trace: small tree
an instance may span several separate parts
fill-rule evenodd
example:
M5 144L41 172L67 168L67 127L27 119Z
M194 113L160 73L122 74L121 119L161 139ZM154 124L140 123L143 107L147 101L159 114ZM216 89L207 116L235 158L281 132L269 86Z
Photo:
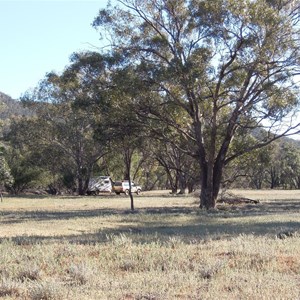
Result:
M105 125L110 131L109 138L112 151L121 155L123 160L124 179L129 181L129 186L130 206L132 211L134 211L134 200L131 186L133 178L132 174L133 170L132 171L133 161L134 155L138 153L142 146L143 138L141 134L141 127L136 118L132 113L133 112L124 100L129 96L124 94L123 97L123 101L121 107L119 105L119 101L115 102L112 106L110 113L107 114L107 119Z

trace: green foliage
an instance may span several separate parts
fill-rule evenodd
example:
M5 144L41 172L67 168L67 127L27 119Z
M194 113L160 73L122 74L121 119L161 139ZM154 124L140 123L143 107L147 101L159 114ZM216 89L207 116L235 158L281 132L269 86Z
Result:
M261 0L251 1L160 1L141 1L125 0L114 6L101 11L94 21L94 26L106 32L111 42L110 53L118 53L123 56L122 66L134 71L135 76L130 76L125 79L127 87L138 86L142 87L131 101L139 106L141 119L148 118L148 125L160 138L181 148L182 139L186 141L185 153L198 158L198 163L201 167L202 185L201 205L208 208L215 205L215 199L218 193L224 167L242 155L267 145L281 135L285 135L294 129L292 125L284 131L281 125L299 103L299 94L294 81L299 65L299 45L297 21L300 13L291 1L282 2ZM275 132L280 134L267 134L265 139L243 140L239 147L231 146L232 142L245 130L247 134L255 128L264 128L268 133Z
M104 85L108 79L105 76L105 65L100 62L104 60L100 56L94 53L83 53L79 54L74 54L72 58L72 64L60 75L50 72L33 93L27 95L23 100L28 105L35 108L36 116L27 120L23 120L27 127L31 124L33 132L37 133L33 136L27 136L28 140L24 141L26 144L32 143L35 149L39 148L38 152L43 152L43 156L47 155L50 160L44 162L48 169L55 179L52 184L59 185L64 184L66 188L77 189L78 194L84 194L87 188L88 181L92 173L92 169L97 162L105 153L107 140L95 138L98 125L101 121L101 107L107 103L106 88ZM71 188L72 183L76 185ZM59 162L56 157L60 157ZM57 176L58 172L61 176Z
M282 139L284 140L277 141L263 148L255 150L240 157L229 164L225 170L225 181L227 187L239 187L260 189L264 188L299 189L300 177L300 150L295 141L291 139Z
M34 91L27 93L22 100L34 114L12 122L9 140L20 161L12 166L17 186L36 184L39 176L41 182L49 184L53 190L64 188L85 194L89 177L103 173L122 179L136 179L150 187L167 180L177 191L177 185L193 187L201 181L201 207L211 208L215 206L221 183L244 175L256 187L275 186L295 187L300 185L296 175L298 171L298 155L295 150L283 149L285 155L268 147L270 143L297 130L293 123L293 113L299 102L299 88L295 81L299 68L299 11L292 1L262 0L248 1L220 0L213 1L179 0L174 1L150 0L124 0L99 12L93 23L111 44L101 52L84 52L72 54L70 63L61 74L49 73ZM283 158L286 164L276 163ZM294 178L287 182L286 178Z
M1 154L0 157L0 184L3 188L5 186L10 187L12 186L14 182L14 178L11 173L11 171L3 154Z

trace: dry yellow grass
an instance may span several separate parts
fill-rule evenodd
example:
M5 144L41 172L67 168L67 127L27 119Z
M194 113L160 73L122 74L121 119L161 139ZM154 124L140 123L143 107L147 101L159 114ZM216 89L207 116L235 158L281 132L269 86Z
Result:
M28 197L24 198L6 197L0 205L0 298L9 299L188 299L300 299L300 191L241 191L234 190L234 194L260 200L258 205L250 204L237 206L221 205L218 210L200 211L194 197L190 196L172 196L165 192L147 193L135 198L136 213L129 213L129 198L124 196L78 197Z

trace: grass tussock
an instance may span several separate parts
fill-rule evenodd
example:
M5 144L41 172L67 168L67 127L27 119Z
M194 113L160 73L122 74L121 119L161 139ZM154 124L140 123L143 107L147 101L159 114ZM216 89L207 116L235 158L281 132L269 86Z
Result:
M21 295L21 291L19 282L17 281L15 281L7 277L2 277L0 281L0 297L13 297L11 298L17 297Z
M60 284L55 282L49 281L42 281L38 282L32 283L29 289L29 293L28 298L32 300L57 300L62 298L63 297L63 293Z
M67 199L60 199L60 209L55 209L48 199L38 205L35 198L31 206L27 201L25 210L13 203L1 210L0 221L5 230L0 233L0 298L7 299L41 300L72 299L76 300L111 299L281 299L300 299L300 242L299 229L300 207L296 199L277 201L263 199L259 205L246 205L239 207L225 205L220 209L208 212L196 210L193 197L151 198L141 197L137 205L138 209L136 214L131 214L124 210L116 208L117 203L95 202L95 198L78 199L75 205ZM20 234L19 228L27 229L27 234ZM123 206L124 197L118 203ZM7 223L11 226L10 231L6 228Z

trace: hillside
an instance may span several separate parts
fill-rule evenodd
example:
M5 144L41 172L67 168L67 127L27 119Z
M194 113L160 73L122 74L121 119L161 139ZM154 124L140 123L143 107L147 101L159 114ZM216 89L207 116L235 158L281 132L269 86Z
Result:
M291 137L283 137L282 140L283 142L294 146L298 148L300 148L300 140L296 139L294 139Z
M9 96L1 92L0 93L0 120L5 121L14 117L20 116L27 115L29 114L29 110L23 107L22 103L18 101L13 99Z
M31 114L29 109L25 108L22 104L22 103L18 101L13 99L9 96L1 92L0 93L0 127L1 125L0 132L0 137L1 137L6 134L9 130L12 118L13 119L22 116L27 116Z

